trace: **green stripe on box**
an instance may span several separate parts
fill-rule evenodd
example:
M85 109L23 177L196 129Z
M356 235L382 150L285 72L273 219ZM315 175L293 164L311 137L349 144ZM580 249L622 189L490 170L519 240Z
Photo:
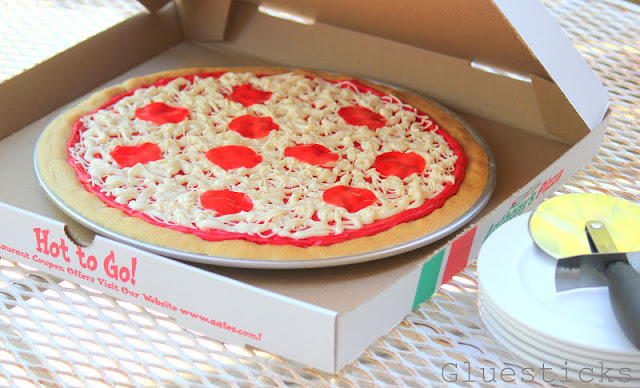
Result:
M427 300L435 293L442 264L443 259L445 255L445 248L423 265L415 296L414 298L413 309L417 308L419 305Z

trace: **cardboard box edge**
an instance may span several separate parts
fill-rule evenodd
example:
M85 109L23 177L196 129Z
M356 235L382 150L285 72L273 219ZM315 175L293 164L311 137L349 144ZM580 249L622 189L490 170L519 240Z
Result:
M0 227L0 256L63 280L95 289L109 296L161 312L173 318L178 325L227 343L245 347L249 346L306 364L324 371L335 372L335 345L337 312L270 291L125 245L97 235L90 247L76 245L67 232L64 223L0 202L0 217L4 220ZM213 301L218 308L209 307ZM268 317L280 317L280 319L265 319ZM237 308L246 304L247 309ZM226 303L229 298L233 303Z

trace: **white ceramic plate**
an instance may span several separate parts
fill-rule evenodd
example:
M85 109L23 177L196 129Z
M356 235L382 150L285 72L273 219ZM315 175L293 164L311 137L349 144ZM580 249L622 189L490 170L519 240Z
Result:
M640 379L640 358L633 358L591 351L581 348L554 343L545 337L535 335L523 328L512 325L508 320L504 319L504 314L496 309L486 298L481 298L482 302L479 301L479 307L482 311L493 323L494 328L499 327L503 336L509 338L509 342L536 355L546 362L552 362L558 365L568 365L569 368L573 367L576 371L584 367L593 367L598 368L603 365L618 370L628 368L635 379Z
M551 338L543 336L524 327L519 326L518 323L513 321L510 316L496 307L490 299L482 296L482 290L479 290L479 302L485 310L490 313L493 319L502 327L512 335L516 337L521 341L526 343L530 346L541 350L547 353L560 357L565 360L570 360L587 365L591 364L595 365L599 362L605 362L609 364L615 363L622 367L629 367L634 369L640 371L640 351L637 356L623 355L619 353L603 352L596 352L577 346L570 346L563 342L558 342Z
M534 380L539 382L544 379L546 383L567 384L594 383L600 385L632 387L640 387L640 374L638 368L624 364L605 361L596 361L588 363L572 360L568 360L557 354L544 351L532 346L530 343L521 341L495 319L490 311L484 305L479 305L480 314L488 330L494 338L520 359L526 363L522 368L529 368L535 370L536 376ZM530 378L528 374L520 373L519 378ZM544 375L545 371L554 375Z

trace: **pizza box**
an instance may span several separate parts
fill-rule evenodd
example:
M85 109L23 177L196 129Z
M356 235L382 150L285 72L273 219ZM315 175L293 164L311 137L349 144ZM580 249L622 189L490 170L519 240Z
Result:
M0 256L26 266L172 316L178 325L231 344L256 348L335 374L472 262L484 240L504 222L532 209L598 154L610 114L605 89L539 0L484 0L480 1L452 0L447 2L399 0L393 2L337 1L182 0L177 2L141 1L149 11L131 18L0 84L0 109L3 120L0 137ZM491 148L497 169L494 192L481 212L458 232L414 251L369 262L324 268L270 269L224 267L169 259L93 233L59 211L40 186L33 168L33 149L41 131L54 116L88 93L131 77L168 69L198 66L273 65L334 71L372 79L409 89L448 106L474 127Z

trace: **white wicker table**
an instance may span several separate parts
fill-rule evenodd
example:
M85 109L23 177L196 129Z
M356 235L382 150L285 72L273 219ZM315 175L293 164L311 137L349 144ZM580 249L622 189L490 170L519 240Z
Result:
M267 353L231 346L181 328L165 315L118 300L91 289L36 272L0 257L0 386L41 387L74 386L139 386L296 387L319 386L354 387L417 387L450 385L471 386L494 386L496 382L486 382L503 370L527 367L493 339L484 328L477 309L477 281L473 265L446 285L428 301L409 314L397 327L368 348L364 354L336 375L320 372ZM640 203L640 34L640 7L620 0L547 0L545 3L610 92L613 117L600 153L590 164L572 178L559 193L600 192ZM39 36L37 26L32 26L31 34L11 48L17 53L35 41L56 32L43 27ZM537 374L534 383L538 386L570 386L562 382L562 376ZM0 15L18 17L7 5L12 1L0 1ZM46 2L49 7L69 7L70 1ZM91 3L105 3L96 0L88 2L78 9L91 12ZM7 63L8 56L0 51L0 65ZM16 44L1 38L0 46ZM9 34L0 27L0 38ZM515 380L513 384L531 384ZM29 0L18 6L28 7Z

